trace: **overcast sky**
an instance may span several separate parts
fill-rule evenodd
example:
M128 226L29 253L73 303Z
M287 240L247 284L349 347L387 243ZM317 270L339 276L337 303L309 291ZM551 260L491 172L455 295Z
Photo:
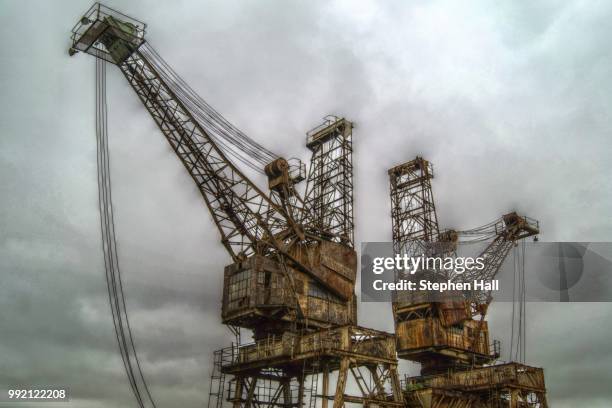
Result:
M612 3L607 1L524 1L518 2L462 1L189 1L168 2L111 1L107 4L148 23L148 41L207 101L258 142L283 155L308 159L304 133L328 113L340 114L354 121L356 241L390 241L390 224L386 169L420 154L434 162L436 173L434 189L441 226L463 228L481 225L512 209L541 220L542 240L610 241L612 230L611 142L612 72ZM0 0L0 347L0 388L10 384L70 386L74 407L135 407L118 352L108 306L101 253L97 199L94 112L94 60L88 55L68 56L69 30L90 5L89 1L42 1ZM108 68L111 167L120 261L125 279L128 305L143 368L159 406L201 407L207 399L211 351L226 345L232 338L220 322L222 268L229 261L197 189L117 68ZM612 400L612 306L608 304L528 304L528 363L544 367L552 407L609 407ZM392 330L390 305L360 304L360 325ZM507 305L496 305L490 314L492 336L508 341L510 314Z

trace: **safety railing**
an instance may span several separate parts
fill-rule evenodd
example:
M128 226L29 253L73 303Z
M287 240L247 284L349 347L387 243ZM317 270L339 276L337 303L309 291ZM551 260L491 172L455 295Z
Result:
M464 389L497 386L507 384L512 384L515 386L528 387L532 389L545 389L543 370L540 368L528 366L518 363L506 363L496 365L481 367L465 370L458 370L454 371L450 370L446 373L435 375L410 377L406 376L400 382L403 389L409 391L413 391L425 388L440 388L453 389L460 388Z
M223 367L239 364L252 363L277 358L298 358L302 355L322 354L332 352L343 352L358 355L365 355L394 360L395 356L394 340L393 336L387 333L355 326L346 326L323 330L302 335L287 333L281 336L270 336L252 343L240 345L233 344L229 347L220 350L221 356L220 360Z
M344 121L343 119L333 115L329 115L324 118L323 123L315 127L307 132L307 138L306 145L308 146L334 131L337 127L341 125Z
M70 55L82 51L114 63L119 63L115 60L121 55L124 59L135 50L143 44L146 28L146 24L100 3L95 3L81 18L75 25L71 31L71 37L72 45L69 51ZM109 36L118 40L126 48L122 53L118 49L114 50L115 56L111 55L111 50L107 48Z

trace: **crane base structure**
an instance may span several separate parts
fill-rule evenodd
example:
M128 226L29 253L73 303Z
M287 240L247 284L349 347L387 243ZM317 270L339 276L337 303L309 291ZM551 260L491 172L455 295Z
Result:
M280 337L273 336L245 345L235 345L215 352L215 369L217 381L211 382L211 396L208 407L221 407L224 399L237 407L263 406L270 407L326 407L341 408L346 403L380 407L399 407L404 406L397 368L394 335L384 332L351 325L313 332L302 335L286 332ZM225 382L225 374L233 377L229 382ZM332 388L332 377L335 383Z
M546 392L543 369L513 362L477 368L469 370L431 376L407 377L402 383L405 394L406 407L415 408L468 408L501 407L508 408L547 407Z

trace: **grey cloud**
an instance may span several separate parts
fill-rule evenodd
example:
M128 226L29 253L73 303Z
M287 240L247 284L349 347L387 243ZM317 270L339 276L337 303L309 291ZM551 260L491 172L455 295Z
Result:
M283 155L308 158L303 133L330 112L355 120L356 221L358 241L390 240L390 224L386 169L421 153L436 165L435 192L441 225L463 228L483 224L514 208L542 220L543 240L609 240L612 229L609 209L612 202L608 164L612 158L610 134L611 5L604 2L550 1L498 4L487 2L336 2L216 1L205 2L112 1L108 4L149 23L148 40L205 99L256 140ZM0 116L0 384L51 383L71 385L74 400L68 407L134 407L117 351L106 296L98 227L94 132L93 59L87 55L67 56L69 28L91 4L84 2L5 1L0 12L0 93L2 97ZM160 406L200 407L207 397L211 352L233 340L220 324L219 303L223 267L229 262L195 186L119 72L109 66L110 135L113 188L120 255L133 326L144 369ZM532 364L544 366L552 404L559 407L610 405L610 305L530 305L528 320L528 358ZM359 323L389 331L393 329L389 305L362 304ZM504 304L493 305L491 323L493 335L508 340L510 312ZM416 374L415 365L402 363L402 368Z

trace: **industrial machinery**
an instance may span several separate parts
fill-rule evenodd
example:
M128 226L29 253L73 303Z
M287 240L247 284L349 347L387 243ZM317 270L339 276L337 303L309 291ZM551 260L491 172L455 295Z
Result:
M477 291L467 295L452 293L443 298L434 300L402 292L394 299L393 308L398 357L421 363L421 377L406 378L405 395L407 406L415 407L546 407L543 370L517 363L493 365L499 356L499 343L490 341L485 317L491 300L491 292ZM431 183L434 176L432 164L420 156L413 160L389 170L394 251L398 254L412 256L428 255L440 256L453 254L462 238L468 237L470 242L489 242L480 255L484 260L484 269L466 272L459 279L471 283L476 279L491 280L498 272L516 241L539 234L538 222L512 212L487 225L469 231L439 230ZM434 276L443 272L422 270Z
M313 152L304 199L295 186L305 179L305 168L301 163L275 155L247 137L216 112L183 81L145 40L145 24L96 2L79 20L72 32L71 56L83 51L96 57L98 72L97 132L103 146L106 139L105 63L109 62L117 66L144 106L197 186L219 232L221 241L232 260L223 273L222 320L236 335L237 343L216 353L211 383L209 406L221 407L227 400L235 407L252 406L314 407L318 399L325 408L331 399L335 408L343 407L345 402L382 406L402 406L393 335L357 326L355 287L357 261L353 243L352 146L352 123L343 118L327 117L324 123L307 134L307 146ZM130 383L140 406L156 406L142 376L131 374L136 366L141 371L133 343L131 349L121 344L131 342L125 307L117 306L113 311L118 338ZM264 172L268 179L269 193L264 192L236 165L235 161ZM109 180L100 190L104 200L104 214L108 213ZM253 335L253 342L244 345L240 329L249 329ZM114 229L103 228L106 250ZM119 297L114 275L107 273L112 279L112 299ZM109 153L102 148L102 174L108 170L103 161ZM335 371L335 390L330 392L330 374ZM317 391L319 373L322 377L322 391ZM110 268L116 263L116 256L110 261Z
M306 145L312 153L309 172L299 160L280 157L247 137L198 96L145 40L146 24L97 3L82 16L72 31L71 56L83 51L96 57L98 164L101 218L109 297L120 350L130 384L140 407L155 406L153 394L147 386L131 335L121 286L112 217L106 120L105 63L116 64L199 189L231 261L224 269L221 319L236 336L236 343L215 352L208 406L314 408L342 407L348 404L382 407L546 407L543 370L516 363L493 365L499 353L491 347L485 318L490 296L432 302L411 298L394 299L395 335L358 326L355 290L357 259L354 248L352 122L332 115L306 135ZM390 170L394 246L397 253L453 253L456 244L465 234L491 240L482 255L487 260L483 277L493 277L516 241L538 233L538 223L512 212L498 221L473 231L439 230L431 188L432 168L426 160L420 158ZM402 386L397 370L397 356L421 363L423 376L406 378ZM238 164L267 176L269 192L263 192ZM253 334L250 341L243 339L243 329ZM300 195L300 182L307 184Z

